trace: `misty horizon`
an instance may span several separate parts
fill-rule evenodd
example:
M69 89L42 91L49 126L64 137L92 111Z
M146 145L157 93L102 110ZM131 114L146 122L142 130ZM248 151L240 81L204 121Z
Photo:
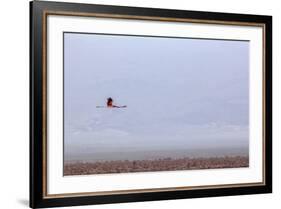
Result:
M120 152L136 152L140 159L145 159L155 151L155 158L162 156L161 151L166 151L167 157L186 155L195 156L193 149L198 157L207 155L202 150L210 150L209 155L213 156L216 151L220 155L247 155L249 144L249 42L244 41L211 40L151 37L64 33L64 153L66 161L78 160L103 159L120 159ZM126 108L95 108L99 106L106 106L107 97L112 97L115 105L126 105Z

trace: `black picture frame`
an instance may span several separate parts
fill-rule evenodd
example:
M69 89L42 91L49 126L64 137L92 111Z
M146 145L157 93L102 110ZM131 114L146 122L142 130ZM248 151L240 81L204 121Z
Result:
M190 11L134 7L112 6L86 4L34 1L30 3L30 207L37 208L64 206L72 206L94 204L116 203L176 199L236 195L267 193L272 193L272 16L238 14ZM265 136L265 164L264 171L265 177L263 185L248 185L237 187L229 185L230 186L215 188L189 189L162 191L113 194L93 195L61 196L46 196L46 172L43 167L46 166L46 151L44 147L46 144L46 118L46 78L44 78L46 62L44 58L46 47L44 44L46 29L46 25L43 20L47 15L54 13L61 13L65 15L89 14L93 13L98 14L122 15L136 19L140 17L160 18L164 20L175 19L179 20L192 19L217 23L230 22L251 23L264 25L265 31L264 65L265 71L264 85L265 115L264 122Z

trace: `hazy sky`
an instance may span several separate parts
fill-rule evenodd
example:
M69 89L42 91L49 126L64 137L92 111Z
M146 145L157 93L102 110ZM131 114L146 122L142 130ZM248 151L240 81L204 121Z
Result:
M64 97L65 153L86 151L97 152L123 150L184 149L218 147L248 146L249 86L249 41L235 41L147 37L103 35L64 33ZM121 109L95 108L99 105L106 105L107 97L112 97L117 105L127 105L127 108Z

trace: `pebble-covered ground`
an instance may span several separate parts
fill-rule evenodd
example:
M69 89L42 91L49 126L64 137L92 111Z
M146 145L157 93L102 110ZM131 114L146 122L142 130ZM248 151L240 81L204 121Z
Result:
M136 160L132 161L126 160L110 161L87 163L80 162L72 163L66 163L64 166L64 175L85 175L94 174L117 173L139 172L156 171L164 171L183 170L206 169L228 168L249 167L249 158L244 156L226 157L198 158L183 158L177 159L167 158L152 160Z

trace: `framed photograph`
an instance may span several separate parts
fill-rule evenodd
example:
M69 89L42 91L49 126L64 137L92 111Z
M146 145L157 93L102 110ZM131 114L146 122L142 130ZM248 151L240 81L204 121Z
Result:
M36 1L30 3L30 165L30 208L160 200L246 194L269 193L272 189L272 16L267 16L191 11L52 2Z

